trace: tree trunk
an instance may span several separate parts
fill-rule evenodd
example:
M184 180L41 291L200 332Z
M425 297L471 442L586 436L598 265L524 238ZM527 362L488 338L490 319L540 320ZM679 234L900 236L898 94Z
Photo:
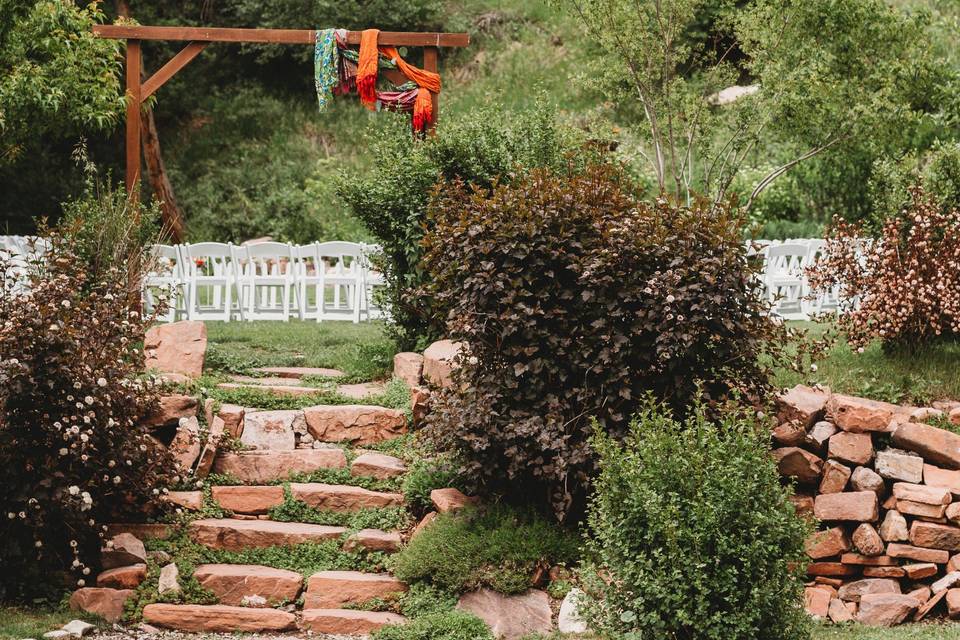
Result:
M184 239L185 224L182 212L177 202L173 188L166 171L162 156L158 133L152 108L146 107L143 114L140 131L147 176L153 195L160 203L162 225L171 242L178 243ZM117 15L130 18L130 9L127 0L116 0Z

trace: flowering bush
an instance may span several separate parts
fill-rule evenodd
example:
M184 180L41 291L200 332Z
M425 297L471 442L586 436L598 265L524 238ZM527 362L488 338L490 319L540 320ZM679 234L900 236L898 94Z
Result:
M74 240L55 233L49 236L50 247L42 264L30 266L26 288L6 278L0 290L0 485L4 488L0 504L0 563L5 569L0 576L0 597L27 597L70 569L75 585L93 585L104 524L122 519L141 519L159 509L151 499L171 482L166 470L175 468L167 452L138 425L141 417L155 408L157 393L152 381L137 378L143 367L142 341L147 320L125 301L130 300L127 271L112 266L95 279L74 250Z
M881 340L886 348L897 347L915 349L940 337L960 334L960 209L946 210L917 186L910 189L911 202L900 214L884 220L879 238L867 241L861 225L836 220L828 241L824 257L809 269L808 273L813 293L838 287L848 307L838 320L852 348L861 350L875 339Z
M491 491L534 502L550 502L560 517L581 505L595 461L587 445L593 416L610 435L622 436L639 399L649 390L680 412L697 397L720 398L735 389L756 398L766 390L769 368L784 343L783 328L769 321L758 293L754 267L747 262L738 217L722 207L680 207L663 200L650 204L639 199L633 186L612 166L602 165L564 175L540 171L488 192L452 185L440 192L432 210L436 225L425 237L424 265L432 278L425 294L436 298L435 308L450 309L446 319L449 337L469 344L469 354L456 373L456 384L433 401L427 429L440 445L465 462L465 475Z

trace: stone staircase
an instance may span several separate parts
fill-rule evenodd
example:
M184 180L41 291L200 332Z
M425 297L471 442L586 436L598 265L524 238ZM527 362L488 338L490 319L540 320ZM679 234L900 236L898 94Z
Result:
M250 549L338 541L344 551L394 553L402 547L405 532L374 529L353 530L334 524L273 521L269 512L290 497L320 512L352 513L364 510L403 507L403 494L393 491L373 490L351 484L286 481L292 476L302 477L329 469L388 485L407 470L402 460L378 452L358 450L349 462L343 444L369 446L407 432L405 412L372 405L334 405L272 411L259 411L232 405L215 406L209 402L204 408L211 433L222 431L255 450L216 451L216 443L207 443L204 448L214 447L210 472L222 476L210 487L209 499L230 517L194 519L185 527L190 541L214 550L238 552ZM408 588L390 574L352 571L321 571L309 576L285 569L252 564L200 564L192 576L219 601L213 605L156 603L145 606L142 617L147 624L185 632L270 633L300 630L317 634L365 635L385 625L403 623L406 619L392 612L361 610L370 600L391 601ZM284 397L317 390L301 383L303 375L337 375L329 370L278 368L259 372L271 377L236 380L224 388L256 387ZM203 491L172 492L169 498L185 510L199 510L204 504ZM133 527L130 532L146 534L157 531ZM126 530L121 525L110 532Z
M289 397L312 395L317 393L321 390L305 382L305 377L330 378L332 382L345 374L333 369L294 367L269 367L254 370L255 376L233 375L230 382L219 383L217 388L225 390L249 390L266 391L276 396ZM385 384L377 382L354 384L335 384L336 392L346 397L358 400L384 392Z

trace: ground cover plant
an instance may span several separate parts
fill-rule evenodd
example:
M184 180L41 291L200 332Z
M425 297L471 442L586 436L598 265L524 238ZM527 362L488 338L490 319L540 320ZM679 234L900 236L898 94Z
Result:
M715 400L736 389L750 402L767 393L773 364L780 364L786 332L768 318L741 238L739 215L726 208L700 204L676 207L663 198L651 204L639 199L630 180L612 164L597 164L582 172L537 172L508 184L497 185L490 194L453 183L440 192L430 211L436 225L425 237L424 266L432 276L424 294L438 299L436 308L447 310L447 335L471 346L455 376L457 382L434 399L426 434L463 462L465 475L488 491L530 503L549 504L560 518L580 508L595 461L588 444L593 416L609 434L620 436L644 392L652 392L679 412L699 396Z
M601 461L588 516L588 532L582 576L586 595L583 615L592 627L608 637L627 638L658 637L692 638L787 639L809 638L808 617L801 607L803 585L798 567L805 566L804 542L811 525L797 516L770 456L767 427L741 409L729 407L718 421L708 416L700 405L685 420L675 419L667 409L649 400L635 417L623 444L597 429L593 444Z

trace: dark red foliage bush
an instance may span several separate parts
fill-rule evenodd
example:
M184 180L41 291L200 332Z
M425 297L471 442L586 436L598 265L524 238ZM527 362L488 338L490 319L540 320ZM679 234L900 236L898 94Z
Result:
M132 305L128 270L112 266L93 277L85 262L76 252L74 242L54 234L45 260L31 268L26 288L7 277L0 288L0 484L3 488L0 511L0 560L4 570L0 576L0 596L25 597L49 585L62 590L67 571L72 571L73 584L94 586L105 523L146 518L157 510L155 495L173 481L167 473L175 467L168 453L138 425L141 417L156 406L157 391L152 381L139 378L144 369L141 345L146 321Z
M431 210L436 227L426 236L424 264L433 280L425 295L437 296L436 308L450 309L447 326L450 337L470 345L454 384L435 401L427 432L465 461L467 474L489 490L540 502L548 499L560 517L579 505L596 462L587 445L594 417L610 435L621 436L645 392L652 392L682 414L693 398L715 399L737 390L757 399L767 390L770 368L783 344L784 330L768 320L753 268L746 259L739 218L725 207L677 206L665 200L645 203L615 166L600 165L567 176L541 172L486 192L451 184L437 194Z
M807 271L814 293L838 287L844 303L838 321L852 348L862 351L873 340L880 339L886 348L915 349L941 338L960 335L960 211L946 209L918 185L910 190L911 202L904 210L884 221L879 238L870 239L860 225L836 220L829 236L823 258Z

